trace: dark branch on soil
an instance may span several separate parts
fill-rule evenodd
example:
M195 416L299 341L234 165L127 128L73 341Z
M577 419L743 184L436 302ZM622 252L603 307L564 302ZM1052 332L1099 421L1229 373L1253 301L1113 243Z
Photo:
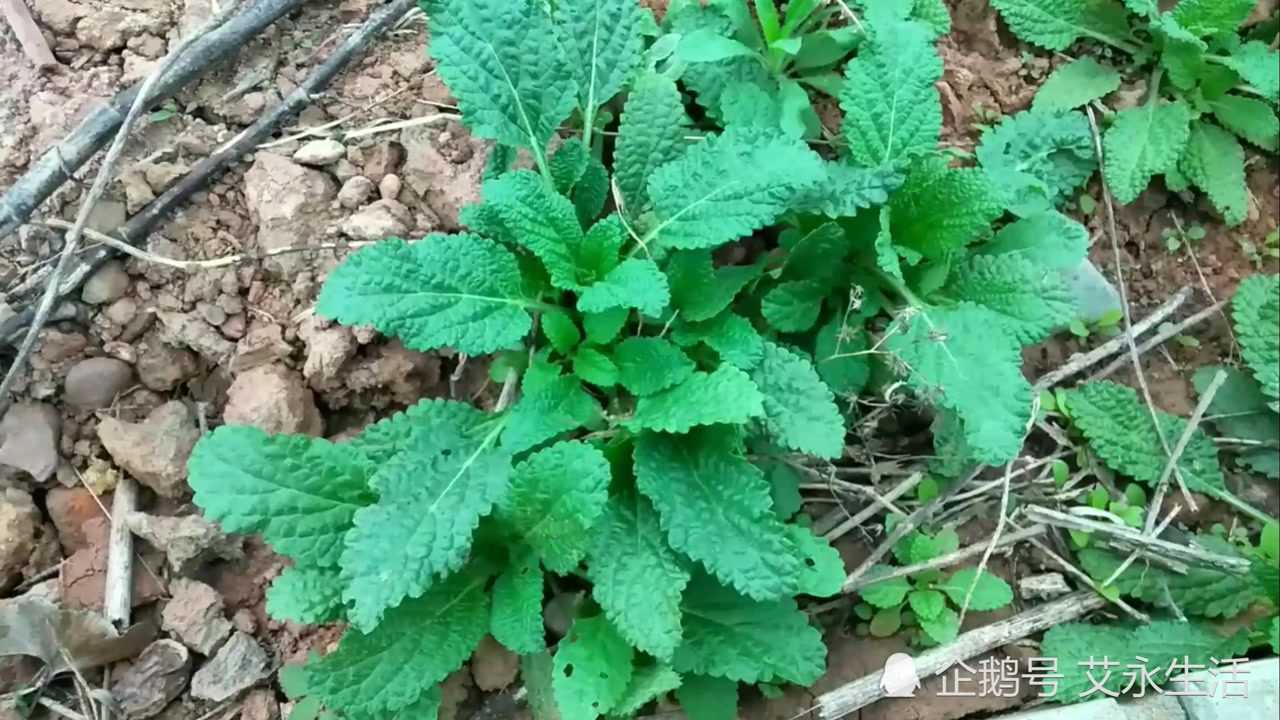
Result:
M39 205L70 179L74 173L114 138L126 115L135 102L142 87L141 83L114 96L109 104L93 112L66 138L44 153L0 200L0 238L7 236L27 220ZM217 29L197 38L183 58L166 69L153 85L149 107L158 104L241 48L253 37L280 18L301 6L305 0L257 0Z

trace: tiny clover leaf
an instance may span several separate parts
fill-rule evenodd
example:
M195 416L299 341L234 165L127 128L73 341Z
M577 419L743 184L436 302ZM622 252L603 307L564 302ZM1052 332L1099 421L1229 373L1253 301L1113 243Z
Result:
M513 346L529 333L533 323L528 311L539 304L522 297L520 273L514 256L497 244L472 235L431 235L414 244L392 239L358 250L328 276L318 298L316 312L349 325L371 325L382 332L399 337L407 347L424 351L448 346L469 354L483 354Z
M558 647L553 659L552 687L561 717L565 720L591 720L612 710L625 693L633 673L633 649L605 617L575 619L568 635Z
M992 611L1006 606L1013 601L1013 591L1006 581L988 571L979 574L977 568L965 568L954 573L943 583L938 586L951 600L958 607L964 607L966 598L969 598L968 609L980 612Z

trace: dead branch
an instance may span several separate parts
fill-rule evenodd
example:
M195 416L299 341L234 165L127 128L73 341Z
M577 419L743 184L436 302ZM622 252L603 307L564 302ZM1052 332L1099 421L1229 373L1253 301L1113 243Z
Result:
M1106 601L1093 593L1081 592L1033 608L1011 618L964 633L951 643L925 652L915 659L916 672L921 678L941 674L958 662L963 661L1007 644L1080 617L1105 605ZM882 687L883 671L878 671L819 696L816 707L822 720L836 720L847 716L885 697L885 693Z
M56 66L58 62L32 18L24 0L0 0L0 8L12 29L25 53L37 68Z
M1220 313L1228 301L1224 300L1215 303L1199 311L1177 323L1162 327L1157 333L1137 347L1140 356L1216 314ZM1115 359L1109 364L1088 378L1089 382L1107 377L1131 362L1130 356L1126 354Z
M115 491L112 509L104 597L104 617L122 632L131 624L133 560L133 537L125 518L136 509L137 485L131 477L126 475L121 477Z
M972 545L916 565L895 568L889 572L871 577L864 577L851 584L846 583L841 591L845 593L852 593L879 582L952 566L970 558L984 553L988 548L999 549L1042 535L1046 529L1044 525L1036 525L999 537L993 536L985 542Z

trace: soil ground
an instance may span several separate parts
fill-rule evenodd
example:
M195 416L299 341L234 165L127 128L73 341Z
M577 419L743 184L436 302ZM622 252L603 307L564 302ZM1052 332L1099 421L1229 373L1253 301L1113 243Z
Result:
M341 252L297 254L220 270L189 274L133 259L110 267L75 304L73 315L46 328L17 391L60 430L47 478L0 467L0 491L28 501L32 542L3 592L62 564L52 590L93 606L97 566L63 559L101 551L102 538L84 530L110 503L117 463L153 458L158 486L177 471L145 433L129 435L118 450L104 448L99 425L142 423L169 433L236 419L279 430L341 437L422 397L451 397L491 403L495 394L482 363L412 351L373 332L330 326L311 312L319 285ZM270 145L248 156L152 235L150 251L176 258L200 259L279 247L453 229L461 206L475 198L488 149L454 120L431 119L453 103L425 54L426 26L419 14L376 44ZM33 12L62 65L49 73L35 71L7 27L0 22L0 188L9 186L41 152L67 133L92 106L143 76L184 28L196 27L209 12L209 0L36 0ZM290 91L369 10L370 0L313 1L253 42L233 62L185 90L132 141L94 226L108 231ZM1155 186L1131 206L1119 208L1121 258L1135 315L1144 315L1184 286L1196 289L1182 316L1231 293L1242 278L1257 271L1277 272L1276 261L1250 258L1241 240L1260 242L1280 218L1280 188L1274 160L1255 157L1248 173L1253 202L1246 224L1228 229L1207 209ZM1023 109L1058 60L1031 54L1001 26L987 0L953 0L954 32L941 41L946 145L972 151L985 123ZM217 614L257 640L273 664L296 662L337 642L341 628L309 628L273 621L265 614L264 590L284 563L261 543L247 539L238 558L201 563L190 573L222 598ZM815 687L744 702L744 718L791 720L812 706L815 695L878 669L905 641L859 637L842 605L822 613L830 647L829 672ZM1185 417L1196 402L1189 378L1198 366L1231 360L1239 355L1224 317L1197 327L1198 348L1174 344L1144 358L1157 405ZM471 718L483 706L504 718L502 696L515 688L511 661L496 650L450 678L443 717ZM949 720L1015 708L1031 698L938 698L932 681L917 700L888 700L860 712L863 718ZM27 299L8 294L59 251L60 238L40 225L27 225L17 237L0 241L0 287L18 308ZM415 127L345 142L337 157L311 167L293 161L302 129L328 125L347 132L386 120L424 119ZM272 678L216 717L262 720L279 717L285 698ZM1115 271L1096 180L1086 189L1097 209L1087 215L1075 210L1094 235L1093 261L1112 277ZM160 552L144 547L160 601L137 608L138 615L162 620L161 608L174 601L173 574ZM1059 338L1028 351L1027 373L1039 374L1096 339ZM186 494L145 491L143 511L156 517L186 517L195 513ZM42 218L72 219L87 179L63 187L42 210ZM217 706L183 692L158 716L167 720L198 719ZM1042 557L1017 553L992 565L1012 582L1047 565ZM877 544L875 532L858 532L841 539L840 550L851 568ZM1204 226L1205 238L1171 253L1161 233L1175 224ZM25 679L23 665L0 665L0 694ZM957 518L967 542L991 532L989 521ZM157 421L156 410L177 399L191 414ZM969 616L966 627L988 623L1020 609ZM1276 512L1276 494L1252 492L1257 502ZM999 657L1026 657L1026 646L998 650Z

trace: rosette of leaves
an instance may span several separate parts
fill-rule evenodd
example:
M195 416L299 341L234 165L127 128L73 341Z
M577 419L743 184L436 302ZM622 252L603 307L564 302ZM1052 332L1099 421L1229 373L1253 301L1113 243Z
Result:
M1104 176L1113 195L1122 203L1133 202L1156 175L1163 175L1168 188L1178 191L1194 187L1203 193L1231 226L1243 222L1248 211L1244 143L1273 155L1280 146L1280 120L1275 111L1280 98L1280 53L1271 46L1264 26L1259 36L1239 31L1256 4L1251 0L1181 0L1170 8L1150 0L992 0L1007 24L1022 40L1050 51L1065 51L1079 40L1098 42L1129 55L1126 70L1147 80L1146 97L1136 106L1117 110L1104 134ZM1037 94L1033 110L1048 113L1067 111L1104 98L1120 86L1124 73L1088 57L1082 57L1057 69Z
M828 167L811 148L775 128L734 128L691 143L677 86L645 69L643 30L651 21L634 0L560 0L549 13L539 0L440 0L427 3L432 54L473 134L530 153L534 170L493 163L479 203L463 210L464 232L381 242L351 254L324 282L316 312L344 324L372 326L412 348L495 356L493 374L519 399L493 414L456 401L427 399L373 425L342 445L312 437L269 435L249 427L222 426L198 444L189 464L197 505L230 532L255 532L294 562L269 590L268 611L280 620L350 624L336 650L291 673L291 687L309 705L348 718L434 718L441 699L440 682L464 663L487 633L521 657L531 707L566 719L626 717L673 690L694 719L700 707L733 707L739 683L810 684L824 672L825 648L796 597L835 595L845 574L837 553L795 516L795 478L748 455L748 446L837 460L843 452L844 418L809 354L743 314L738 295L760 274L760 267L715 267L710 252L814 203ZM548 635L541 618L551 580L586 590L566 636ZM617 143L607 156L593 118L621 105ZM550 151L551 139L570 121L585 128Z

